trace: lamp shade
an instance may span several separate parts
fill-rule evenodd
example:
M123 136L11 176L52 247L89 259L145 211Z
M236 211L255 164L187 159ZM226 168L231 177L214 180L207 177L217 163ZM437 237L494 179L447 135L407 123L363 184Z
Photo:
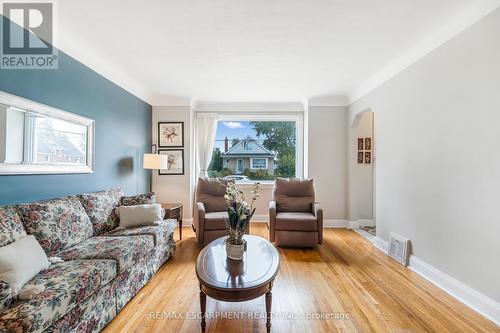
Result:
M144 154L143 161L143 168L146 169L152 169L156 170L163 169L167 169L168 167L168 155L152 154Z

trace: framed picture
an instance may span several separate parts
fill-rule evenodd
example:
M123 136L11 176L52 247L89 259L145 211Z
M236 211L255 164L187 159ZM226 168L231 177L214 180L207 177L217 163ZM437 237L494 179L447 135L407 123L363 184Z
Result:
M364 147L363 142L363 138L358 138L358 150L363 150L363 145Z
M179 147L184 147L184 122L158 122L158 145L160 148Z
M371 138L365 138L365 150L371 150Z
M371 152L365 152L365 159L364 163L367 164L371 164Z
M168 155L168 165L167 169L161 169L158 171L159 175L184 175L184 149L159 149L157 153L164 155Z
M364 159L364 155L362 151L358 152L357 158L358 164L363 164Z

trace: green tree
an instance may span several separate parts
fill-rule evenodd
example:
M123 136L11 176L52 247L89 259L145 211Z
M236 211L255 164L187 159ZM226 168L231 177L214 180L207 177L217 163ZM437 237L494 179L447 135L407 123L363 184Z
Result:
M223 167L223 161L220 149L216 147L213 152L211 162L209 168L209 170L221 171Z
M278 166L275 170L275 175L281 177L294 177L295 175L295 156L291 154L287 153L287 154L279 156L277 162Z
M291 153L295 156L296 134L295 122L260 121L258 122L250 122L251 125L256 133L258 138L262 136L264 137L263 146L270 150L278 153L278 155L284 155L287 153Z
M231 147L233 147L240 142L240 139L237 138L233 138L231 143Z
M276 175L283 177L295 177L295 161L296 139L296 129L295 122L257 121L259 122L250 122L251 125L256 133L258 138L265 137L262 143L264 147L276 153L277 155L277 162Z

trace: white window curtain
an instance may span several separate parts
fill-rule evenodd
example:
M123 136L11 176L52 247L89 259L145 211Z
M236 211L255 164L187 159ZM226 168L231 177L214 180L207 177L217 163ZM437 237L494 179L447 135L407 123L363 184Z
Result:
M215 143L215 139L217 127L217 123L219 116L215 113L196 113L196 153L197 165L200 177L204 177L208 176L208 172L207 172L212 156Z

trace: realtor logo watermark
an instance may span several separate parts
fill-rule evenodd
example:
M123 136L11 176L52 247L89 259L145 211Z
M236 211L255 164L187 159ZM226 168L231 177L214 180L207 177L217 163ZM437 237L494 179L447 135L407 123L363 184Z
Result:
M0 69L58 69L58 60L57 49L53 46L55 34L54 20L55 6L55 2L50 0L25 2L13 0L0 0L2 15L3 15L1 28L0 63Z

